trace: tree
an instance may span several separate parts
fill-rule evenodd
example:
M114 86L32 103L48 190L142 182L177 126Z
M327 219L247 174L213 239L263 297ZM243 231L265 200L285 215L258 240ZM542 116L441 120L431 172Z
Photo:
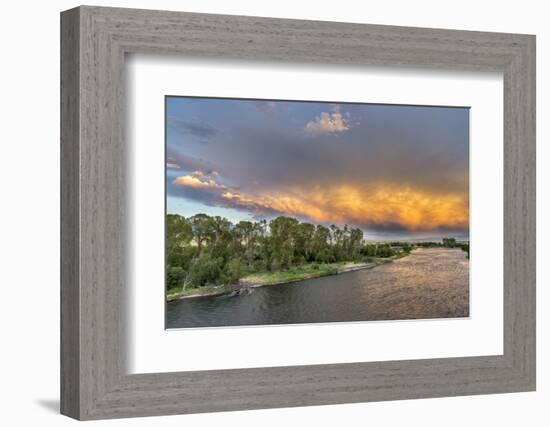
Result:
M237 239L244 244L244 254L247 261L248 266L251 268L253 264L257 242L262 234L262 224L258 223L254 223L250 221L240 221L235 227L235 234Z
M314 260L313 251L313 239L315 231L315 225L305 222L303 222L296 225L293 229L293 234L295 245L295 252L294 256L296 261L302 260L310 262Z
M233 249L232 245L235 241L232 223L226 219L219 216L210 217L210 224L211 230L209 236L206 241L209 247L207 249L213 258L222 258L226 262L233 254Z
M237 283L239 279L243 276L243 265L241 260L239 256L233 257L230 261L226 263L224 267L221 275L220 280L222 284L232 284Z
M336 261L340 261L342 257L342 240L343 234L341 229L333 223L330 227L331 233L331 248L334 260Z
M376 246L376 256L384 258L393 256L394 254L393 250L391 248L388 244L381 244Z
M360 251L363 239L363 231L358 228L354 228L350 230L349 249L349 254L351 259L356 260L360 254Z
M313 249L315 256L316 261L326 263L331 262L332 256L330 252L330 248L329 244L330 238L330 230L326 227L322 225L317 225L315 231L313 239Z
M444 247L448 247L452 248L456 246L456 239L454 238L443 238L442 241L443 241L443 245Z
M167 285L168 290L182 284L192 259L196 256L196 247L189 246L193 237L191 225L189 221L180 215L171 214L166 217L166 263Z
M350 230L349 225L345 224L343 229L341 232L341 256L345 258L349 257L351 252L350 249Z
M186 275L185 270L181 267L169 267L167 270L167 275L166 279L167 283L167 289L169 290L181 286Z
M193 233L191 225L188 220L181 216L176 214L168 214L166 221L166 240L167 256L169 257L176 251L189 244L193 237Z
M223 260L218 258L213 258L207 254L203 254L194 260L190 267L186 281L193 287L199 287L211 284L216 284L219 280L222 270Z
M203 248L204 243L208 241L213 239L214 231L214 226L213 221L211 217L205 214L200 213L191 217L189 221L192 227L193 237L198 247L199 253L201 253Z
M360 251L361 255L369 257L373 257L376 256L376 245L374 244L366 244L364 245L363 245Z
M275 270L288 268L292 265L292 261L294 256L294 243L293 239L294 235L294 228L298 223L297 219L281 216L270 221L269 225L271 234L270 235L270 243L272 258L272 267Z

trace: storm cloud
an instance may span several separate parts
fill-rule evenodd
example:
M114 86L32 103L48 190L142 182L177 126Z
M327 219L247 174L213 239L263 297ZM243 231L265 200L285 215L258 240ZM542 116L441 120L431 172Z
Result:
M168 117L167 123L169 127L184 135L188 134L194 136L198 138L198 142L203 143L207 143L209 138L214 136L217 134L217 130L213 127L203 122L196 122L183 120L175 117Z
M279 113L271 116L258 107L258 101L212 99L169 98L167 114L171 121L187 125L182 127L187 135L168 124L167 150L170 163L179 167L166 172L168 196L233 210L237 220L240 214L268 217L279 214L291 215L318 223L347 223L369 230L400 230L412 232L426 230L469 230L468 158L469 112L467 108L401 106L366 104L331 104L325 103L268 101ZM187 115L191 112L202 123L215 123L216 129L209 144L192 144L193 131L189 130Z

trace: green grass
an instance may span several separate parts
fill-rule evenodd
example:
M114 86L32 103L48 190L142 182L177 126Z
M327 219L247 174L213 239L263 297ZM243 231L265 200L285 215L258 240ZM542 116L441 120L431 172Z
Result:
M407 256L410 255L410 252L403 251L393 256L393 259L399 259Z
M381 265L392 262L393 260L392 258L388 258L372 257L367 257L365 260L365 262L374 263L377 265Z
M338 270L342 268L346 268L360 265L364 263L343 262L338 263L322 264L310 264L291 268L287 270L275 272L263 272L251 274L241 279L241 283L253 285L270 285L293 282L307 279L337 274Z
M174 288L168 291L167 290L166 299L168 302L176 300L181 297L186 296L191 296L208 295L222 293L229 291L231 287L222 285L209 285L198 288L194 288L188 287L184 290L180 287Z

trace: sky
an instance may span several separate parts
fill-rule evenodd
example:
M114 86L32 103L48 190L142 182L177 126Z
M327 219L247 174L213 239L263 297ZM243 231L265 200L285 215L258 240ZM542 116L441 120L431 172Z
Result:
M269 219L283 215L318 224L349 225L363 229L366 239L379 240L453 237L468 238L469 232L469 109L464 107L445 107L207 98L176 97L166 97L166 171L167 211L188 217L198 213L223 216L231 221Z

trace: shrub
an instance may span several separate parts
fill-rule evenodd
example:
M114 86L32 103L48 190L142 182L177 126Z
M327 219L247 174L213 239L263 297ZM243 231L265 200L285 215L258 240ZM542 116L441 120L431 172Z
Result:
M296 257L295 262L296 265L302 265L306 263L306 260L304 256L303 255L299 255L301 256Z
M282 268L281 264L280 263L277 259L273 259L271 262L270 266L269 271L274 272L280 271Z
M167 285L167 289L170 290L178 287L182 285L186 273L184 269L180 267L168 267L167 272L167 279L166 281Z
M192 263L190 269L190 285L194 287L198 287L217 282L221 274L221 267L223 263L223 259L219 258L212 258L207 255L202 255Z
M234 257L226 264L222 271L220 279L222 284L233 284L237 282L243 275L243 271L244 265L239 257Z

